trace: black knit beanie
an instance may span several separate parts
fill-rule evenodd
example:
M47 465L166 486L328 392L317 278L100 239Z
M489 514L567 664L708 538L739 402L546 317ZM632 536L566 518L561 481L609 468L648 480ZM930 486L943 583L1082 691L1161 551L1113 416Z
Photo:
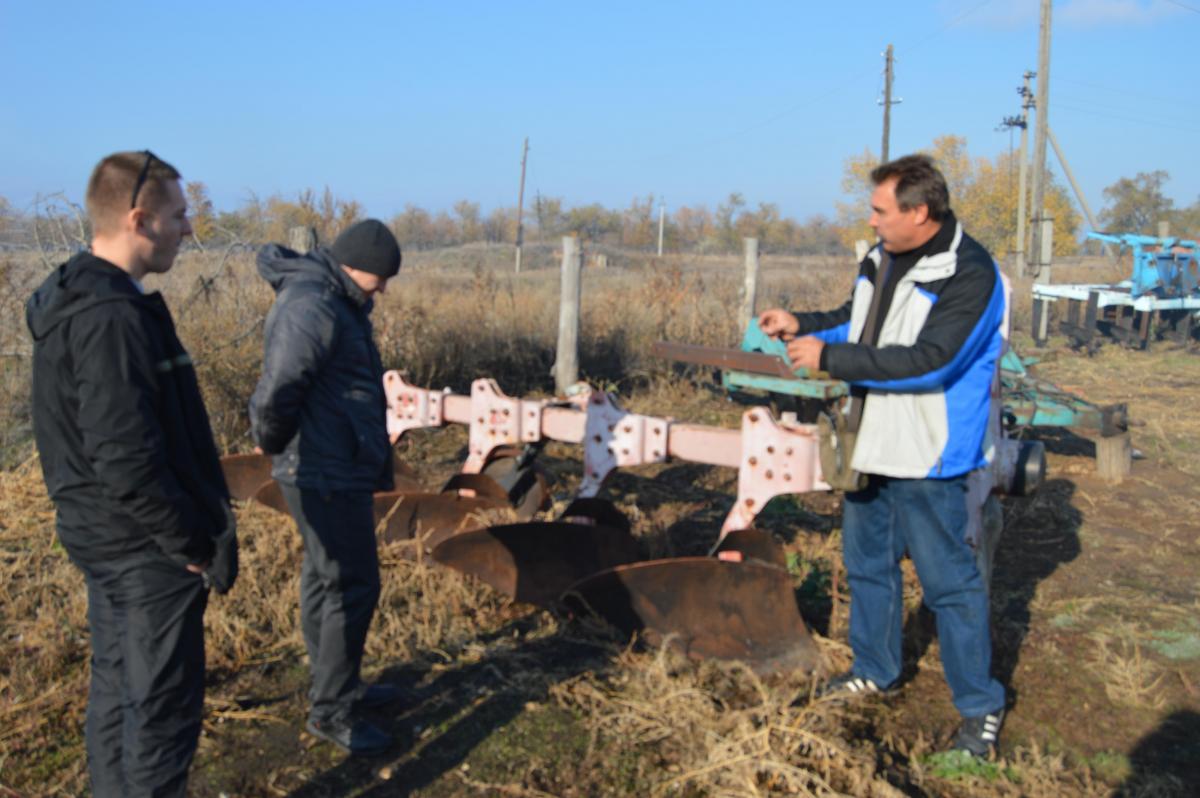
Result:
M401 251L395 237L386 225L376 219L368 219L352 225L341 233L330 248L330 253L341 264L388 279L398 273L401 263Z

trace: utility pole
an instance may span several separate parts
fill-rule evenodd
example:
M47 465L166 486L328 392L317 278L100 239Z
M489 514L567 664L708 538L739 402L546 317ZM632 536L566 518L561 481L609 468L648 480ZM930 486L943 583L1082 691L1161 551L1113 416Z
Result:
M521 269L523 237L523 199L525 183L527 154L529 149L528 136L524 138L523 151L521 163L521 173L518 202L517 223L515 255L515 273L520 273Z
M1052 129L1048 128L1047 131L1049 140L1067 179L1075 194L1077 200L1084 213L1090 227L1095 231L1099 230L1098 226L1089 206L1071 170L1062 150ZM1105 242L1101 242L1103 250L1110 260L1115 264L1116 258L1113 252Z
M893 103L892 98L892 90L894 71L894 54L893 45L889 43L885 55L885 80L884 99L879 103L883 105L883 126L880 164L888 162L889 156L890 124L890 108ZM902 102L898 100L894 103Z
M657 252L657 256L661 258L663 254L664 224L665 216L665 204L660 198L660 207L658 231Z
M1010 129L1018 126L1021 130L1019 158L1017 201L1016 233L1013 250L1016 256L1016 275L1024 278L1026 270L1026 243L1025 239L1026 209L1028 122L1029 109L1034 105L1032 92L1030 88L1030 80L1037 74L1026 70L1024 74L1024 85L1016 90L1022 99L1022 112L1020 116L1008 116L1003 119L999 129Z
M1043 282L1049 282L1049 263L1042 263L1042 249L1044 208L1046 149L1048 125L1051 35L1051 0L1041 0L1036 110L1037 114L1033 168L1032 214L1034 223L1031 236L1032 272L1035 278ZM1047 273L1042 274L1043 267Z
M1027 269L1026 255L1027 189L1028 157L1028 123L1029 111L1034 105L1033 93L1030 84L1031 79L1036 77L1036 73L1027 70L1024 74L1024 83L1020 91L1022 98L1022 116L1019 163L1017 237L1017 272L1019 277L1024 277Z

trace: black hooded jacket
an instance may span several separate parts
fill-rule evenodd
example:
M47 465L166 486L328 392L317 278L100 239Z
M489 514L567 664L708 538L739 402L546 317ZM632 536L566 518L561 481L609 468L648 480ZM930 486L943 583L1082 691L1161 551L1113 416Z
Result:
M273 475L280 482L318 491L378 491L392 488L391 452L386 425L386 401L383 391L383 369L368 316L373 304L323 248L304 255L273 244L259 251L257 269L278 294L266 320L263 372L250 401L251 435L265 453L275 455Z
M47 489L57 508L58 532L67 551L75 560L97 562L157 548L180 565L204 563L214 558L216 540L221 537L235 546L228 493L192 362L178 339L170 312L158 291L143 294L123 270L89 253L80 253L51 273L26 303L26 319L34 341L32 399L34 430Z

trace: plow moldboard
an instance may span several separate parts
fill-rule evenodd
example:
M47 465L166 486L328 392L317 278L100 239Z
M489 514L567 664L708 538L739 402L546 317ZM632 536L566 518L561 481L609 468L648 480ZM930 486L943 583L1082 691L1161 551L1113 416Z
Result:
M724 562L710 557L689 557L619 566L584 579L568 590L567 603L578 610L596 614L627 634L642 633L648 644L657 645L672 639L691 657L745 661L761 674L798 670L810 671L818 667L819 653L799 613L788 571L756 562Z
M270 457L260 454L237 454L219 458L224 477L232 498L241 501L249 501L267 483L272 480L271 471L272 465Z
M786 570L786 553L769 533L752 527L729 532L720 540L712 553L720 558L735 552L741 555L743 561L754 560Z
M520 601L546 607L551 606L567 587L590 574L639 559L639 547L629 532L609 527L555 522L495 526L461 533L447 539L433 549L433 558L438 562L475 577Z
M428 553L442 541L466 530L480 527L488 523L486 513L510 507L507 502L487 497L471 497L450 493L414 493L410 494L377 494L375 498L377 528L382 522L383 528L379 532L379 540L386 543L420 539L423 553Z

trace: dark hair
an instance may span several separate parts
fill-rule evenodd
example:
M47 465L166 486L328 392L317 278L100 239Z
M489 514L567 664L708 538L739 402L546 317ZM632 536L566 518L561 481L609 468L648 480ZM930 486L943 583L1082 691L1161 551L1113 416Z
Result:
M88 183L85 202L94 233L115 233L120 218L131 209L131 197L136 201L136 206L151 209L155 208L166 198L164 184L171 180L179 180L181 175L172 165L144 151L128 151L111 154L100 161L93 171ZM144 172L143 182L134 198L135 188Z
M920 205L927 205L930 220L937 222L943 220L950 211L949 193L946 180L929 156L922 154L904 156L880 165L870 172L871 181L877 186L893 178L897 180L895 192L899 208L907 212Z

